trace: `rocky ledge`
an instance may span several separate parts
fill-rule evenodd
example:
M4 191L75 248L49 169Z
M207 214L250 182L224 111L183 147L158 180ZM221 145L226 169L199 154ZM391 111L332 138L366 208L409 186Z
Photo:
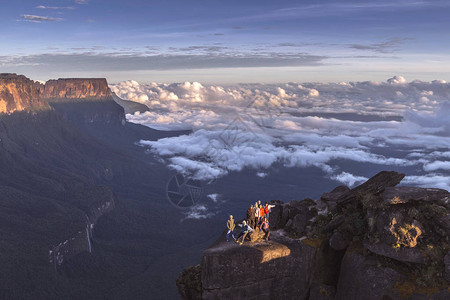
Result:
M450 265L449 239L450 221L450 193L444 190L398 186L405 174L383 171L354 189L343 186L337 188L316 200L308 199L286 203L271 201L275 205L270 216L272 231L270 242L254 238L242 246L225 242L224 236L204 252L200 265L186 269L177 280L178 289L183 299L375 299L450 299Z

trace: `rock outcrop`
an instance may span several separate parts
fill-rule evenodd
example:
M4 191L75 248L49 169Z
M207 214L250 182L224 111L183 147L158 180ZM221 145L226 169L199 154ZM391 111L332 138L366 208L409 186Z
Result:
M261 242L252 244L252 246L238 246L234 244L218 243L205 251L202 260L202 277L203 299L245 299L255 297L259 299L289 299L294 293L300 299L306 299L311 278L316 248L305 244L298 240L283 236L280 231L273 235L270 243ZM278 274L274 278L273 274Z
M204 252L201 267L201 282L197 282L197 295L189 298L190 284L182 277L176 282L184 299L236 299L244 298L267 299L400 299L407 297L414 299L446 299L450 298L449 241L450 192L444 190L396 186L405 175L394 172L381 172L354 189L339 187L316 200L291 201L285 204L278 200L272 202L275 206L270 215L273 240L269 241L246 242L245 246L224 243L222 238Z
M60 101L71 99L83 99L83 101L90 100L110 100L111 94L106 79L102 78L68 78L64 79L50 80L45 83L45 88L43 94L43 98Z
M12 113L16 111L20 111L32 109L48 109L49 107L47 102L42 99L42 94L44 90L44 86L37 82L31 80L22 75L4 73L0 75L0 113Z

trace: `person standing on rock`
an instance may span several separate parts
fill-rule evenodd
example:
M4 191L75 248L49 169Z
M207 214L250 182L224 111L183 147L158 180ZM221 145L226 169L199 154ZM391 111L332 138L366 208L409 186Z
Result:
M242 245L245 239L245 238L249 232L253 232L253 229L249 226L248 225L245 220L241 223L243 224L238 224L242 229L242 230L238 236L236 240L236 242L240 245ZM242 236L242 239L240 243L239 240L241 238Z
M267 202L266 201L264 208L264 212L265 218L269 219L269 214L270 210Z
M267 218L264 218L264 219L260 226L260 230L261 230L265 233L264 238L266 241L269 240L270 232L269 226L269 222Z
M228 220L227 223L227 228L228 230L226 236L226 241L229 242L229 236L231 232L231 234L233 239L236 241L234 234L235 225L234 220L232 215L230 215Z
M255 204L255 230L258 225L259 227L260 215L260 210L258 204Z
M261 205L259 205L260 213L260 220L258 224L258 226L263 222L265 215L265 211L263 206Z
M253 207L253 205L251 205L249 209L247 211L247 221L250 227L255 228L255 215Z

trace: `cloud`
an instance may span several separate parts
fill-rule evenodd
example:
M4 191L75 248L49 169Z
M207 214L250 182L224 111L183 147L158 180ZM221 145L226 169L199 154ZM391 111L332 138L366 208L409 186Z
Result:
M363 50L371 50L375 52L384 53L391 53L397 50L399 50L399 46L401 46L407 39L396 38L392 38L383 42L366 44L351 44L347 46L352 49Z
M441 169L442 170L450 170L450 161L433 161L433 162L425 164L423 168L424 168L425 171L436 171Z
M394 77L387 80L388 83L393 85L404 84L407 82L405 78L401 76L394 76Z
M75 3L78 4L88 4L90 0L75 0Z
M353 185L365 180L369 169L394 169L400 171L407 170L417 183L429 177L431 171L437 179L448 176L450 154L442 149L450 149L450 106L447 99L450 94L450 84L443 81L424 82L420 81L409 82L401 76L396 76L383 82L312 83L260 84L245 84L227 87L190 82L168 84L156 83L142 84L131 80L112 85L110 89L123 98L143 103L149 107L150 111L127 116L129 121L164 130L191 129L193 133L154 141L141 141L142 145L151 149L154 155L165 160L169 167L183 174L190 174L196 179L209 180L246 169L254 169L258 177L268 176L274 166L297 168L315 167L321 169L325 177L349 185ZM425 103L421 100L425 95L431 100ZM437 185L444 186L441 180Z
M450 191L450 176L446 175L441 175L434 173L433 173L421 176L407 176L403 179L401 183L403 184L416 186L425 187L429 188L429 187L445 189L445 190Z
M57 10L73 10L76 8L74 7L64 7L52 6L48 6L40 5L35 8L40 9Z
M359 184L364 182L368 180L368 178L360 176L356 176L352 174L346 172L342 172L342 173L335 175L331 176L331 179L338 181L350 187L354 186L355 184Z
M9 62L7 66L16 68L19 65L35 65L34 71L48 71L49 68L56 72L62 72L68 69L74 72L79 71L85 72L102 70L103 72L116 71L128 71L194 69L225 68L277 67L310 66L320 66L326 58L325 56L315 55L306 53L282 54L276 52L268 53L253 53L237 52L232 54L219 52L214 54L210 52L198 53L193 54L186 51L181 53L169 54L148 54L144 51L115 52L107 53L104 51L89 51L80 53L79 52L69 53L50 53L33 55L13 56L8 57ZM23 15L22 18L28 21L34 22L49 21L61 21L64 19L29 15Z
M188 212L185 213L185 218L180 221L182 222L185 220L191 219L198 220L210 218L214 216L215 214L216 213L209 212L207 207L204 205L196 205L192 207L191 207Z
M29 22L39 23L42 22L54 22L60 21L64 20L61 18L57 18L44 16L32 15L31 15L26 14L21 16L22 18L23 19Z
M207 195L208 198L215 203L219 202L220 198L220 194L214 193L215 194L211 194Z

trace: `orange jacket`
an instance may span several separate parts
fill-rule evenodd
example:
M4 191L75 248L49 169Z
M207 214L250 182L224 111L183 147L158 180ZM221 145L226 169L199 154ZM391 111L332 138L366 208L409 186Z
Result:
M265 216L265 212L264 208L260 208L260 216L263 217Z

